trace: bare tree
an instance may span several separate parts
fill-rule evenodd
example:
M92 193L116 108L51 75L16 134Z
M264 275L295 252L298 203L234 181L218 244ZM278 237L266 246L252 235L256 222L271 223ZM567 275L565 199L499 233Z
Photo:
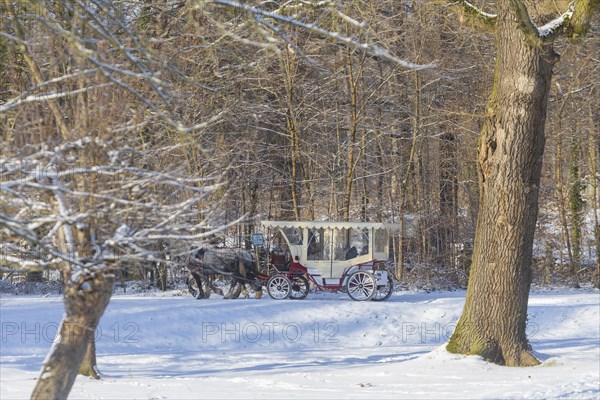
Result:
M3 243L5 258L15 271L26 271L57 268L66 276L64 301L66 313L58 333L60 338L51 349L33 394L33 398L66 398L89 345L93 343L95 329L110 299L115 271L137 262L158 262L164 252L158 251L154 245L158 240L173 243L174 254L185 251L214 231L207 218L199 220L199 215L211 215L206 208L211 202L207 200L218 187L207 177L189 176L174 167L167 173L154 169L156 157L174 149L156 148L141 153L128 147L115 148L103 140L87 137L74 142L67 142L52 150L41 149L26 156L1 159L2 177L0 201L3 205L0 224L13 240ZM78 166L82 153L92 148L106 161L88 168ZM78 188L79 178L95 182L94 190L84 192ZM81 231L87 231L87 242L80 238ZM94 365L90 365L92 375L97 375ZM89 207L80 207L84 201Z
M290 46L308 65L312 62L290 38L289 29L298 29L353 48L363 54L370 53L406 68L429 68L402 60L383 48L298 19L289 6L270 10L230 1L145 3L95 0L89 2L79 1L2 2L2 10L9 18L2 18L2 64L7 59L14 69L9 94L0 104L0 111L9 116L3 121L6 152L1 161L2 182L0 223L3 231L4 269L22 272L57 269L64 275L66 314L59 331L59 339L50 352L33 393L33 398L66 398L78 372L96 377L94 331L110 299L115 273L135 263L165 261L157 244L164 242L183 253L229 220L213 213L218 202L213 194L224 200L227 196L227 187L220 182L234 169L225 164L228 141L211 127L228 122L224 117L231 102L216 107L213 100L223 93L210 79L202 78L202 73L220 68L210 62L195 64L187 53L211 48L224 36L234 43L280 54ZM218 33L210 38L188 34L171 45L174 32L181 33L186 21L208 20ZM365 26L328 5L325 10L359 31ZM229 25L231 15L221 11L233 9L251 18L236 19L243 27ZM256 188L249 188L249 212L256 212ZM295 6L315 11L301 1ZM50 38L51 46L44 46L42 38ZM23 64L30 74L21 75ZM295 146L299 139L291 134Z
M212 219L216 202L212 194L221 187L211 170L199 172L180 160L188 153L202 154L204 164L211 163L201 146L179 138L181 134L193 137L218 119L219 112L212 109L199 121L179 114L180 99L172 94L190 86L188 78L176 68L180 59L171 59L166 78L159 77L166 61L150 44L144 32L134 32L135 7L103 1L69 2L2 2L2 34L3 62L9 65L8 84L1 104L3 153L0 162L0 227L2 231L2 269L11 271L31 272L55 269L61 271L65 284L65 316L59 331L59 338L49 354L33 394L33 398L66 398L77 373L99 378L96 368L94 332L112 293L114 273L137 263L164 261L164 251L155 245L165 241L181 252L198 245L207 233L224 224L225 218ZM50 38L50 46L43 45L44 38ZM22 74L23 65L31 74Z

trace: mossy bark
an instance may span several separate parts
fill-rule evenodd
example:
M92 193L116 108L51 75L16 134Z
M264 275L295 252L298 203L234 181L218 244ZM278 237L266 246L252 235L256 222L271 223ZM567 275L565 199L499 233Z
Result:
M481 133L478 158L480 189L480 203L471 269L466 301L462 315L447 347L449 352L480 355L491 362L511 366L530 366L540 363L531 353L526 335L527 305L532 276L531 270L533 241L538 211L538 194L545 140L544 128L553 67L558 58L550 44L532 46L526 35L517 24L518 16L508 0L499 2L499 13L496 37L497 58L494 86L488 103L485 123Z
M96 353L95 335L92 335L89 339L86 348L85 354L81 364L79 370L78 374L89 377L95 379L100 379L100 374L97 368Z

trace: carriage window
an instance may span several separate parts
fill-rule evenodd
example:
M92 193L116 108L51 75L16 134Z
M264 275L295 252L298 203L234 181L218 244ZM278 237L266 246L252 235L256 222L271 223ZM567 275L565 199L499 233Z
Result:
M272 240L270 248L270 263L276 267L280 271L289 270L291 259L292 259L290 250L284 237L282 231L277 231Z
M357 229L343 229L335 230L335 249L334 260L347 260L355 258L361 255L368 254L369 250L368 251L369 238L367 229L363 230Z
M334 255L334 260L345 260L351 258L353 258L351 254L348 258L347 254L350 249L348 245L348 233L349 233L347 229L334 229L335 246Z
M359 255L364 255L369 253L369 230L365 228L366 229L360 230L355 230L354 240L353 245L355 245L358 249L360 245L360 248Z
M309 230L308 237L308 243L307 258L310 260L320 260L322 252L322 231L320 234L319 230Z
M270 249L273 253L273 251L280 252L286 251L288 250L288 246L286 241L283 235L280 231L277 231L273 236L271 239L270 245Z
M300 245L303 243L302 236L302 230L295 228L284 228L283 231L285 235L289 241L290 245Z
M376 229L375 232L374 238L374 242L375 252L378 253L387 253L388 239L388 232L384 229Z
M322 260L331 260L333 256L334 248L334 243L333 230L329 229L320 229L323 233L323 244L322 246L323 250L322 255L323 253Z
M310 260L324 260L329 259L330 247L330 235L328 230L322 228L320 229L309 230L308 241L308 250L307 258Z

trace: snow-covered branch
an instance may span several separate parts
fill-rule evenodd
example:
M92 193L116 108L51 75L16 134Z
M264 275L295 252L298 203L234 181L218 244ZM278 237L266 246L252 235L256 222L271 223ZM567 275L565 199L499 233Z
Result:
M44 94L32 95L23 98L19 96L8 101L0 106L0 112L4 112L17 107L21 105L26 103L39 102L44 102L49 100L53 100L82 93L87 92L93 89L100 89L112 85L112 83L105 83L74 90L61 92L52 92Z
M497 14L487 12L481 9L470 2L465 0L461 1L465 7L468 11L477 15L489 21L495 21L497 18Z
M3 206L0 212L0 228L2 232L0 264L6 269L29 271L51 268L99 268L109 264L113 266L146 260L160 260L164 251L157 243L166 243L170 246L190 248L229 224L211 219L216 203L210 196L221 186L216 177L199 177L180 172L176 164L167 173L150 167L159 163L147 151L139 158L126 159L137 153L130 147L112 148L110 144L97 139L85 138L76 141L64 143L50 151L41 145L39 151L22 158L18 157L0 159L0 202ZM89 151L89 145L105 156L99 157L110 160L111 164L86 166L81 156ZM167 151L178 151L180 146L170 146L156 153L164 157Z
M556 18L539 27L535 23L530 16L526 6L524 2L520 0L510 0L510 4L517 18L517 23L526 36L529 42L535 45L539 45L539 43L552 40L568 26L573 17L576 3L572 1L569 5L568 10ZM462 4L467 12L489 23L495 24L498 18L497 14L486 12L469 1L465 0L460 0L459 2L449 4L451 5ZM577 2L584 3L588 0Z
M85 267L82 263L71 254L65 253L59 250L51 243L40 240L36 232L23 225L22 221L12 219L0 211L0 227L3 234L1 237L0 248L3 252L0 255L0 261L11 258L16 261L21 260L17 265L17 270L26 271L36 270L45 265L57 264L59 262L66 262L73 267ZM15 256L13 244L10 240L26 240L29 244L29 248L20 251L28 255L28 257ZM49 256L57 259L50 262L46 261Z
M85 29L71 29L52 8L43 3L37 4L35 15L30 15L21 24L17 5L9 6L9 14L12 18L13 28L19 33L14 35L9 32L1 32L3 36L22 46L25 53L29 45L25 27L33 20L40 22L51 36L58 37L67 49L80 61L95 68L45 80L42 77L42 70L37 71L36 80L38 85L32 87L8 101L0 102L0 113L31 103L47 102L51 103L58 99L72 96L113 85L131 94L149 108L163 123L180 132L188 134L205 128L213 123L218 122L218 118L191 124L184 123L173 107L172 95L173 82L169 80L172 76L162 79L163 59L152 51L148 41L140 40L128 21L131 16L123 15L119 5L106 1L95 0L90 2L78 1L62 1L56 6L63 7L77 17L78 23L84 25ZM78 88L59 89L42 93L34 93L43 87L87 74L90 70L98 73L89 80L100 80L100 83L82 85ZM53 105L56 120L63 124L59 110ZM68 130L62 126L63 137L69 137Z
M470 20L474 22L478 22L483 23L483 25L479 24L478 26L484 29L491 28L495 28L498 17L497 14L485 11L471 2L466 0L460 0L449 3L447 3L445 7L454 7L461 9L461 21L463 16Z
M571 3L568 10L564 13L555 19L538 28L538 32L539 36L543 39L547 39L552 38L562 31L565 27L568 22L573 16L574 5L575 4Z
M577 6L588 2L588 0L582 0L570 3L567 11L540 27L537 26L528 13L526 5L520 0L511 0L511 5L515 13L519 27L525 35L529 43L536 46L544 42L550 42L555 39L557 35L563 32L569 28Z
M364 51L376 57L388 60L408 69L418 70L435 68L435 64L418 64L407 61L396 56L391 53L386 49L373 43L360 41L352 37L343 35L339 33L322 28L315 23L308 23L294 17L281 15L276 12L264 10L253 6L230 0L202 0L201 3L212 3L221 6L245 11L254 16L259 23L265 19L270 19L286 25L299 27L307 32L311 32L358 50ZM357 21L353 21L351 24L361 26L364 25Z

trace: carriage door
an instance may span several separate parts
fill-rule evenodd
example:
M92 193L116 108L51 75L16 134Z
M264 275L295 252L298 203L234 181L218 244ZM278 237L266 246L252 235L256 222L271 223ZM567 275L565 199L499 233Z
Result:
M302 246L302 230L295 228L283 228L277 230L277 232L274 236L270 249L270 260L272 265L276 267L278 271L289 271L293 258L300 255Z

